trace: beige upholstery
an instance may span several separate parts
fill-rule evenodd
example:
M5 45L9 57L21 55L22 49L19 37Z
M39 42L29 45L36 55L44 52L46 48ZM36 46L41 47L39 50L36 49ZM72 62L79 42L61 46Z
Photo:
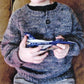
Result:
M11 0L0 0L0 41L1 41L5 30L7 26L10 15L11 11L10 9L11 7Z
M13 8L13 12L18 9L20 8L25 4L29 3L29 0L15 0L14 3Z

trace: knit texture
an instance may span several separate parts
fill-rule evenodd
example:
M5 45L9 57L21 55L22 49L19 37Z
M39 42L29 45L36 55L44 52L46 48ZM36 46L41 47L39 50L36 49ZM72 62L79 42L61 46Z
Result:
M4 56L6 63L13 67L15 67L22 77L29 81L30 81L37 84L41 84L41 83L45 84L46 81L56 81L61 80L67 78L73 77L72 68L71 70L72 65L71 63L73 56L77 56L82 48L84 47L84 42L82 29L76 17L71 9L67 6L63 4L57 3L57 6L53 9L48 10L44 11L33 10L27 5L26 5L18 10L12 14L10 19L9 22L8 26L3 38L2 45L2 55ZM45 58L43 62L39 64L27 63L24 62L19 59L18 53L19 45L22 40L24 36L24 32L27 32L31 34L36 38L39 39L50 40L54 40L56 36L61 35L67 40L72 41L75 43L71 45L70 44L70 49L68 55L64 58L59 60L54 56L53 51L48 51L49 55ZM52 5L51 6L52 8Z

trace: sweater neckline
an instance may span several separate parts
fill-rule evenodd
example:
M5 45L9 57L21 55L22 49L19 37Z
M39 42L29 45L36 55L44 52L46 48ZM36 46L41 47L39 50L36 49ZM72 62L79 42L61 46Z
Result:
M43 6L30 6L28 3L27 5L31 10L38 11L46 11L55 9L57 5L57 2L53 2L55 3L49 5Z

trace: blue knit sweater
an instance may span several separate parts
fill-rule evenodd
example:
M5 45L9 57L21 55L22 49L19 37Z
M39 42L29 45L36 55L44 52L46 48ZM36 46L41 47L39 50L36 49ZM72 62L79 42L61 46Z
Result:
M37 84L41 84L41 83L45 84L46 81L56 81L61 80L67 78L73 77L72 65L71 61L72 61L73 56L77 56L79 53L82 48L83 50L84 44L84 42L82 29L75 15L71 9L67 6L63 4L57 3L55 1L55 3L51 5L41 6L36 6L34 7L27 4L23 7L18 10L11 15L6 32L5 32L2 43L2 55L4 56L6 63L13 67L15 67L19 74L25 79L32 82ZM31 34L36 38L40 39L51 40L55 39L56 36L61 35L67 40L72 41L75 43L71 45L70 44L70 49L68 55L64 58L59 60L54 56L53 51L49 51L49 55L45 58L43 62L39 64L27 63L24 62L19 59L18 54L19 45L24 36L24 32L27 32Z

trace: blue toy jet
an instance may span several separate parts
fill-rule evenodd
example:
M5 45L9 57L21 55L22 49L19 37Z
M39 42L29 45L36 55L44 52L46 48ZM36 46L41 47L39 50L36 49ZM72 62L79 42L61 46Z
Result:
M70 41L65 41L62 39L58 39L54 41L49 41L36 39L30 34L28 33L26 33L24 34L28 36L27 45L27 47L32 47L43 46L43 49L45 49L52 46L53 45L55 45L59 43L62 44L72 44L74 42Z

